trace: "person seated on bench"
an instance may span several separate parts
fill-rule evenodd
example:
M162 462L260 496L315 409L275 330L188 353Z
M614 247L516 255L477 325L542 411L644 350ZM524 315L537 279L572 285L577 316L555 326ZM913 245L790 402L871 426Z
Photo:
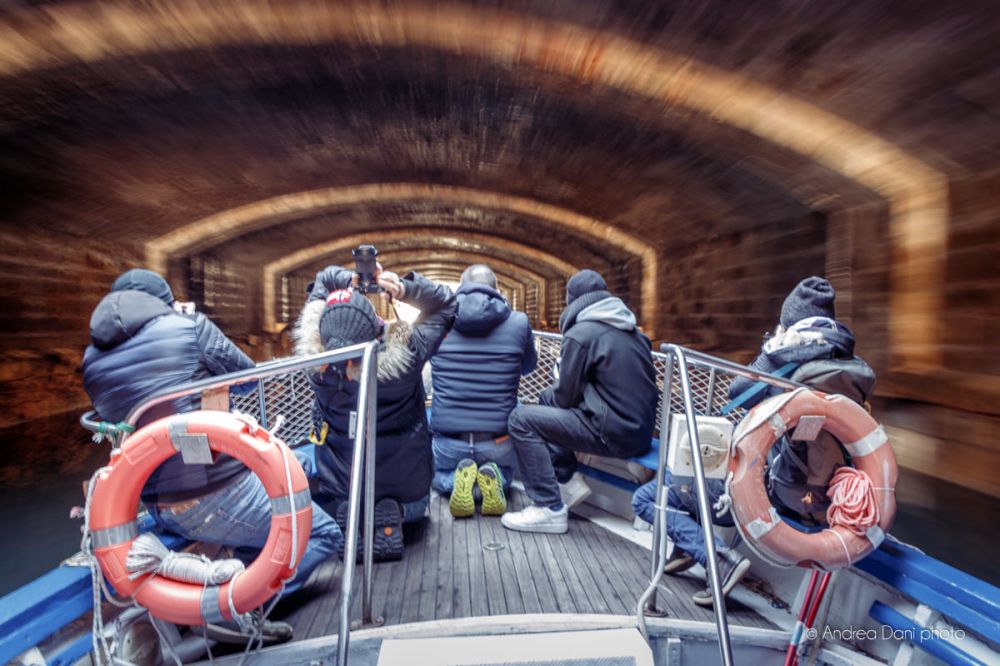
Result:
M854 355L855 341L853 334L847 326L835 320L835 291L827 280L816 276L803 279L783 302L778 328L766 339L759 354L749 367L769 373L788 368L784 374L793 380L830 394L841 394L864 406L874 389L875 373L864 360ZM815 441L791 441L786 435L775 444L765 479L772 502L780 513L809 524L824 523L829 500L826 494L829 480L837 468L846 464L846 456L839 442L829 433L821 432ZM748 409L769 396L783 392L781 388L757 386L750 378L738 378L730 385L729 396Z
M620 299L610 294L602 277L592 270L582 270L567 282L567 306L560 318L560 329L563 336L558 378L555 385L541 394L538 405L522 405L514 409L508 420L509 432L517 455L519 471L527 494L534 504L518 512L509 512L502 517L502 524L509 529L532 532L565 533L568 528L568 509L560 495L559 481L570 481L576 466L575 451L619 458L640 456L650 449L659 392L656 384L650 342L637 328L635 316Z
M472 516L475 512L473 489L477 486L482 496L482 514L502 515L507 509L506 491L513 478L516 458L507 433L507 419L517 403L519 379L536 369L537 357L530 325L524 313L514 311L497 289L496 276L487 265L475 264L464 270L456 296L458 309L454 327L431 360L433 392L431 415L435 472L432 486L440 493L450 494L449 508L455 518Z
M675 575L686 571L697 563L707 568L707 553L702 529L694 480L690 477L673 476L669 469L665 469L663 483L668 489L666 533L673 545L672 552L664 567L664 574ZM750 568L751 563L717 536L713 535L719 564L719 572L723 596L727 596ZM631 500L635 516L653 525L656 519L655 504L655 479L636 489ZM720 479L706 479L709 506L714 505L725 492L725 482ZM713 602L710 587L695 593L692 598L697 605L712 606ZM723 527L734 527L731 513L727 512L720 517L713 512L711 517L713 524Z

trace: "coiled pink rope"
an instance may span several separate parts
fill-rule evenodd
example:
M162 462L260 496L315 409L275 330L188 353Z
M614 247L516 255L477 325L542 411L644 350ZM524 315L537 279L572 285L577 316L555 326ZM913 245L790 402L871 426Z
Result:
M864 471L851 467L845 466L839 468L832 477L827 493L831 501L831 505L827 513L827 521L831 527L842 526L859 536L864 536L868 529L879 522L880 512L871 478Z

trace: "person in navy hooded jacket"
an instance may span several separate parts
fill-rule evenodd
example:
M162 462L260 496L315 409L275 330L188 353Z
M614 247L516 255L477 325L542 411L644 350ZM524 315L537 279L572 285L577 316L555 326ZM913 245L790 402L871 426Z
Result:
M475 514L473 489L477 484L482 496L482 513L487 516L505 513L507 504L505 492L516 470L516 456L507 433L507 419L516 405L520 377L533 371L538 363L531 329L526 314L514 311L497 289L496 276L488 266L476 263L463 272L457 294L458 311L454 327L431 360L433 389L431 420L435 469L433 488L450 496L450 510L454 517L467 517Z
M91 345L86 349L83 362L84 387L101 419L110 422L124 421L131 409L161 390L212 376L222 375L253 367L255 363L203 314L180 314L173 308L174 298L168 283L158 274L144 269L132 269L119 277L94 311L90 324ZM163 529L193 540L233 547L236 555L249 562L266 543L271 523L271 501L259 478L237 459L218 453L213 464L185 464L178 453L162 464L147 481L140 495L154 521ZM315 568L337 550L343 539L337 524L313 502L313 521L308 546L295 576L285 587L286 595L301 587ZM139 428L162 417L199 409L199 397L190 396L149 409L138 421ZM211 638L241 643L251 637L232 623L218 623L209 631ZM274 641L291 639L292 628L284 622L264 622L264 640Z

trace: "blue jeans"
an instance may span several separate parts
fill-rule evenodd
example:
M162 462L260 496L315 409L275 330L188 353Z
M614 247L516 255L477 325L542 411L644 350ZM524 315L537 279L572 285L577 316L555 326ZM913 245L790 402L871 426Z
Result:
M704 537L699 518L696 493L693 486L694 480L682 477L674 478L669 469L664 469L664 485L669 486L666 534L674 544L694 557L696 561L704 566L707 561ZM655 517L655 479L637 489L632 497L632 506L636 516L653 525ZM725 491L724 482L717 479L706 479L710 507ZM712 515L713 523L722 526L733 526L731 514L727 514L722 520ZM717 552L727 547L723 541L713 534Z
M509 488L517 467L516 455L510 437L472 442L434 434L432 444L435 471L431 487L442 493L451 493L454 486L454 473L456 465L462 460L468 458L474 460L478 466L492 461L499 466L503 475L505 488Z
M271 501L258 477L250 472L229 486L189 502L178 503L178 509L161 508L153 504L148 505L151 516L162 529L182 536L190 540L223 545L233 547L235 556L247 562L252 561L263 547L269 534L271 518ZM343 536L336 522L313 501L312 506L312 526L308 543L293 579L286 584L284 594L288 594L300 588L317 566L337 552L343 541Z

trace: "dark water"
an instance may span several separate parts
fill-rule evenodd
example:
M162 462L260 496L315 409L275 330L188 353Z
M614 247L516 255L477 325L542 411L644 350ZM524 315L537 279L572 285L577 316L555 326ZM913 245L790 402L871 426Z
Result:
M110 445L93 446L76 423L76 414L53 418L50 424L27 433L0 431L0 481L0 521L6 538L0 539L0 595L5 594L50 570L79 549L81 521L68 519L70 507L83 504L82 485L95 469L106 462ZM892 533L896 537L957 568L1000 587L1000 568L996 564L1000 538L997 529L1000 524L1000 500L909 470L901 470L897 493L899 509Z

